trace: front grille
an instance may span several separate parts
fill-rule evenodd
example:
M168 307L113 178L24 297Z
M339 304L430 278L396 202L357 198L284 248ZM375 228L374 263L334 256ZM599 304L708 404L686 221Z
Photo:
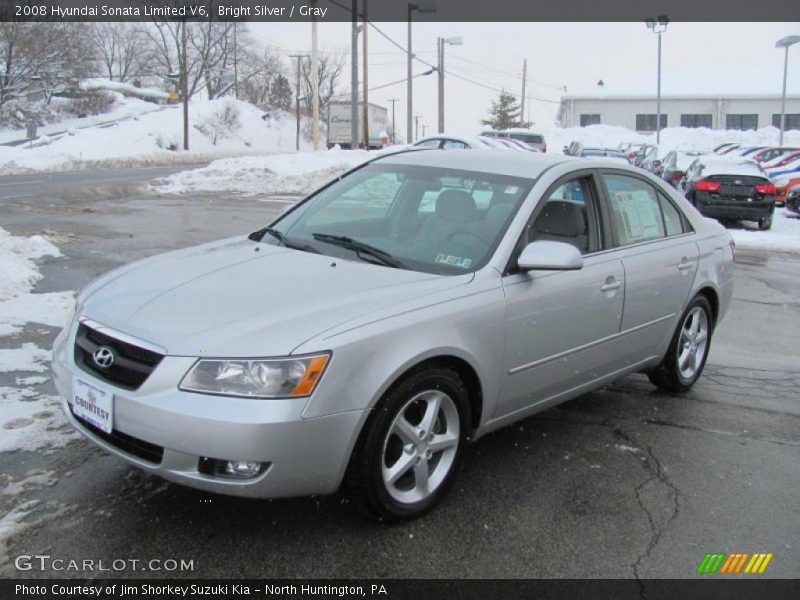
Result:
M84 323L80 323L76 336L74 354L75 363L83 370L122 388L129 390L137 390L162 360L163 355L117 339L89 327ZM107 368L100 367L93 361L93 354L99 347L106 347L112 350L114 362Z
M198 463L198 472L206 475L215 476L226 476L226 472L225 469L228 461L213 458L201 457Z
M80 423L85 428L95 436L124 452L146 461L157 465L161 463L163 458L164 448L160 446L150 443L116 430L112 430L110 434L100 429L76 415L70 405L70 412Z

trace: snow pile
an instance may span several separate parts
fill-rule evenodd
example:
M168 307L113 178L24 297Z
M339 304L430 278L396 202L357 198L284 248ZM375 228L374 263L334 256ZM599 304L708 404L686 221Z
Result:
M735 241L737 248L758 249L796 253L800 253L800 218L783 209L776 209L773 219L773 224L771 230L761 231L757 230L757 225L753 223L743 223L740 228L728 229Z
M152 187L156 192L174 194L221 191L250 196L269 193L273 191L288 194L307 194L345 171L377 155L366 151L351 151L336 148L325 151L296 153L266 156L254 156L217 160L204 168L181 172L164 179L153 182Z
M44 448L60 448L80 436L67 422L61 407L61 401L57 396L41 395L31 388L16 388L0 387L0 440L0 453L18 450L35 451Z
M717 146L727 142L754 146L778 145L780 131L774 127L767 127L756 130L745 131L735 130L716 130L700 128L669 127L661 130L660 145L663 154L673 149L687 151L710 151ZM549 153L561 153L564 146L568 146L573 141L578 141L589 147L604 147L615 148L624 142L655 144L655 134L644 135L623 127L604 125L594 125L585 127L559 128L555 127L541 131L545 136ZM784 146L800 146L800 130L785 131Z
M130 84L110 80L102 78L90 78L80 82L79 87L84 90L90 91L99 90L109 90L118 92L126 96L132 96L144 99L159 100L169 100L169 94L163 91L137 87Z
M182 109L180 105L169 105L140 114L136 118L117 122L109 126L76 129L73 135L51 136L50 144L31 147L27 144L13 147L0 146L0 174L24 173L38 171L60 171L91 167L189 163L215 157L245 154L260 154L293 150L295 146L295 120L286 113L274 113L267 119L262 119L264 112L249 104L229 97L210 101L198 100L190 103L190 152L182 152L183 140ZM234 124L209 128L208 124L214 122L227 106L236 115ZM209 129L214 129L215 135L208 134ZM152 107L151 103L137 101Z
M32 289L42 276L33 260L48 257L58 257L62 255L58 248L39 235L28 237L12 236L0 226L0 272L4 275L0 279L0 337L18 332L26 322L35 322L53 326L63 326L74 305L73 292L59 292L39 294L30 293Z

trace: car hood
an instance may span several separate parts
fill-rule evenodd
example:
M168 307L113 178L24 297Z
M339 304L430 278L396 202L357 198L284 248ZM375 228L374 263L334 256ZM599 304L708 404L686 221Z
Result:
M443 276L390 268L359 261L341 259L235 238L146 259L111 273L94 284L79 299L81 314L101 324L161 346L171 355L192 356L263 356L286 355L305 341L331 328L368 314L468 283L473 275Z

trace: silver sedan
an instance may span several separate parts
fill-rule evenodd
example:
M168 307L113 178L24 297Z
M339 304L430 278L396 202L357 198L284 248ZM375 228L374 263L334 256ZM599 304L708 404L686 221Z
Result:
M667 184L641 170L603 160L480 150L468 152L414 150L385 156L354 169L305 199L272 223L250 234L149 258L104 275L80 293L75 315L54 346L53 371L69 422L90 441L134 465L172 481L221 494L267 497L333 493L345 483L369 513L387 521L415 517L436 505L451 485L469 441L633 372L644 371L657 386L677 393L689 389L702 373L715 327L726 313L732 293L733 242L718 223L705 219Z

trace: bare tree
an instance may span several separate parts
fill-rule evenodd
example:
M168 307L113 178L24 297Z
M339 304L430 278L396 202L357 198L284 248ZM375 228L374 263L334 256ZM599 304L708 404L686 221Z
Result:
M283 76L285 80L286 71L280 55L273 48L265 47L256 51L250 50L243 53L240 50L239 71L239 98L263 109L276 108L272 92L277 78ZM292 95L290 91L289 102L291 104ZM280 91L278 87L275 91Z
M323 50L318 53L318 86L320 115L325 114L329 102L335 94L336 88L345 65L346 54L338 51ZM309 56L302 60L301 64L303 101L308 115L311 113L312 84L311 79L311 60Z
M79 79L85 77L91 72L94 56L88 40L88 23L69 23L0 22L0 106L11 100L21 97L33 90L41 90L48 104L53 94L77 83Z
M99 72L110 80L125 82L150 73L149 54L141 50L147 39L144 29L141 24L133 23L97 22L90 25L90 42L93 47Z

